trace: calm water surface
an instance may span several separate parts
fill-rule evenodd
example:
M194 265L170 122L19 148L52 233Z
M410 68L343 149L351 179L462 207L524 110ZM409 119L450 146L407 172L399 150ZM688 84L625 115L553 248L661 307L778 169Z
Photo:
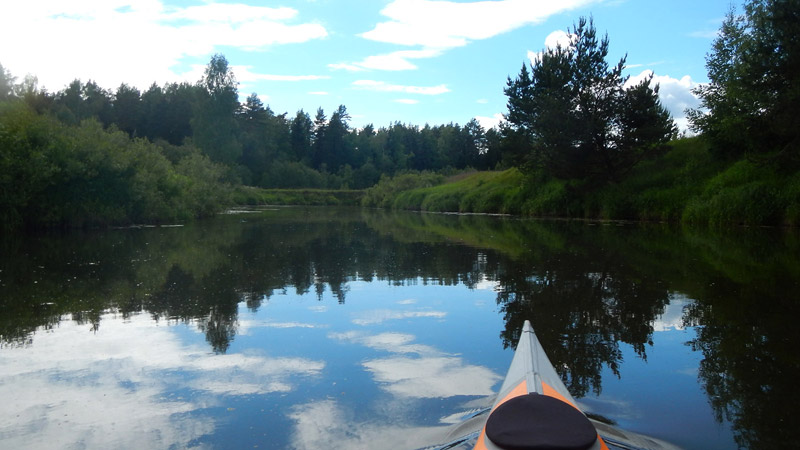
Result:
M512 357L512 346L525 319L530 319L541 341L569 389L586 410L615 421L620 427L658 437L690 449L793 447L800 436L799 393L800 240L795 232L776 230L738 230L720 234L656 226L623 226L323 208L281 208L225 216L184 226L3 237L0 252L0 448L171 448L414 449L440 443L449 425L490 404Z

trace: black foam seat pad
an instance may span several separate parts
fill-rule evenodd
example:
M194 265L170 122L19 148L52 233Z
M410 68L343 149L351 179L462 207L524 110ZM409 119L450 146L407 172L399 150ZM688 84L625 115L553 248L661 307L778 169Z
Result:
M590 448L597 440L597 431L588 419L579 411L570 405L552 397L532 393L510 399L495 409L488 418L485 429L487 437L500 448L508 450L582 450Z

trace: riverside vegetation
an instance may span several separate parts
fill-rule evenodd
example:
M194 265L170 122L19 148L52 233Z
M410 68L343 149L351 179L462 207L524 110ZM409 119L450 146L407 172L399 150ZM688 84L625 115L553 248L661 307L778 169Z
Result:
M565 180L549 177L542 171L526 174L515 168L502 171L469 173L448 178L431 173L409 174L383 180L365 193L364 204L368 206L425 211L521 215L526 216L594 219L678 222L716 226L733 224L800 226L800 172L782 171L745 159L732 162L716 161L710 152L708 143L701 137L674 140L666 154L640 162L622 182L597 188L580 180Z
M581 18L571 31L571 43L546 51L507 83L508 113L501 127L484 131L475 119L464 125L415 126L396 122L385 128L351 128L346 107L341 104L328 118L321 107L313 118L306 112L276 114L254 94L240 104L237 83L224 55L214 55L198 83L154 84L144 92L122 83L114 92L78 79L56 94L38 88L36 78L29 75L20 82L0 65L0 225L5 229L51 227L89 227L171 222L210 215L236 204L334 204L449 212L499 213L532 216L684 222L704 224L800 225L800 79L800 51L794 38L800 31L800 0L746 0L740 15L732 7L706 60L710 82L695 90L703 107L688 113L696 137L680 138L650 79L631 86L623 75L625 57L615 65L608 65L608 37L598 38L593 21Z

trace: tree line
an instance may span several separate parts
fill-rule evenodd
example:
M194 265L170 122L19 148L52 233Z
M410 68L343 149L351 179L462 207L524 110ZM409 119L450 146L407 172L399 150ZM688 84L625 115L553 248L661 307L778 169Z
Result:
M496 151L499 136L495 130L485 131L475 119L462 126L454 123L421 127L397 122L378 129L372 123L360 128L352 127L346 105L341 105L329 115L320 107L313 116L301 109L292 116L287 113L277 114L254 93L240 103L238 84L225 56L218 54L212 57L201 80L196 83L168 83L163 86L154 84L144 91L123 83L113 91L98 86L95 82L75 80L61 91L51 94L36 88L35 80L28 78L18 85L7 71L3 74L5 93L0 99L19 98L40 113L52 115L64 124L76 126L86 119L95 119L106 128L112 127L124 132L131 138L145 138L169 152L176 152L175 147L190 145L197 148L212 161L226 166L231 181L267 188L307 187L361 189L375 184L382 174L392 175L409 170L432 170L475 168L481 170L493 169L501 160Z
M287 113L276 114L253 93L240 104L237 80L223 55L213 55L200 82L153 84L144 92L123 82L114 92L99 86L96 82L75 80L55 94L39 88L36 78L30 75L19 81L0 65L0 220L5 228L27 227L100 226L172 221L211 214L231 203L231 190L240 184L269 188L306 188L363 189L376 183L383 176L413 170L493 169L501 160L496 150L500 135L494 130L484 131L475 119L465 124L418 127L397 122L377 130L372 124L358 129L352 127L346 107L342 104L328 117L320 107L313 118L301 109L291 118Z

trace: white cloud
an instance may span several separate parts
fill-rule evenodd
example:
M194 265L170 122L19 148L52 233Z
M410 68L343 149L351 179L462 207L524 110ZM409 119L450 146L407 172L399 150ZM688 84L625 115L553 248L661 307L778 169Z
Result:
M473 41L487 39L523 26L540 23L551 15L601 0L564 0L560 2L529 0L514 0L463 2L432 0L395 0L388 4L380 13L389 20L376 24L373 29L359 35L366 39L385 43L419 47L419 50L401 51L368 57L359 62L330 64L330 68L350 71L375 70L399 71L418 69L410 60L437 57L449 49L465 46Z
M571 36L565 31L561 30L557 30L552 32L546 37L545 42L545 46L550 49L555 49L559 46L564 48L570 45L571 41Z
M209 55L224 46L253 51L275 45L304 42L327 37L327 30L317 23L294 23L298 12L290 8L273 8L234 4L212 3L185 8L167 7L159 0L89 0L77 1L39 0L4 4L0 22L0 42L19 42L24 35L24 42L17 45L5 45L0 48L0 62L14 74L33 73L39 77L40 85L50 90L59 90L76 78L94 80L104 87L114 87L125 82L144 89L153 82L162 83L179 80L197 81L196 73L177 73L174 68L185 58Z
M367 70L355 64L339 63L334 64L329 64L328 67L335 70L344 70L353 72L357 72Z
M392 71L397 71L415 69L418 67L408 61L408 57L404 57L400 52L390 54L371 56L359 63L355 63L355 65L368 69L372 69Z
M650 67L664 64L667 61L657 61L653 62L645 63L630 64L626 64L625 69L630 69L644 67Z
M211 3L198 6L191 6L168 15L168 19L186 19L194 21L204 22L242 23L257 20L285 20L293 18L297 15L297 11L293 9L284 7L277 8L254 6L242 4L231 4Z
M504 119L503 114L499 113L495 113L492 117L482 116L476 116L475 118L479 123L484 130L488 130L492 128L498 127ZM490 282L490 284L492 287L496 285L496 283Z
M545 39L545 48L551 50L556 49L559 45L563 48L568 47L571 43L571 36L573 36L562 30L557 30L550 33ZM542 52L528 51L527 55L531 63L535 63L541 56Z
M420 59L436 57L442 54L442 50L426 49L421 50L410 50L398 51L386 54L370 56L359 62L348 63L330 64L329 67L333 69L340 69L350 71L378 70L389 71L395 71L412 70L417 69L416 65L409 61L413 59Z
M424 87L389 84L381 81L367 80L357 80L352 83L353 86L359 89L369 90L383 92L398 92L410 94L429 95L438 95L450 92L446 85L442 84L436 86Z
M395 0L387 5L380 13L390 20L378 24L371 30L360 35L367 39L388 43L442 49L464 46L471 41L486 39L526 25L540 23L553 14L569 10L597 1L598 0L566 0L558 2L529 0L482 1L463 3L451 1L423 0Z

